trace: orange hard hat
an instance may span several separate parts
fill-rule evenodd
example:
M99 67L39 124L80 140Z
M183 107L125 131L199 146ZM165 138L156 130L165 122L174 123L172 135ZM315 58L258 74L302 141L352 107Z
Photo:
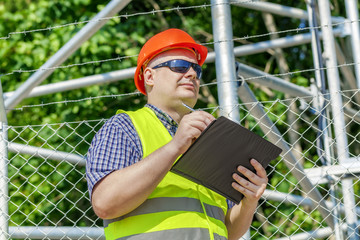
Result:
M148 40L144 45L141 50L138 56L137 65L134 78L135 84L138 90L146 96L143 73L143 65L148 63L153 57L160 53L170 49L179 48L187 48L194 51L197 56L198 63L200 66L203 65L208 53L207 48L199 44L197 44L191 36L182 30L178 29L169 29L155 35Z

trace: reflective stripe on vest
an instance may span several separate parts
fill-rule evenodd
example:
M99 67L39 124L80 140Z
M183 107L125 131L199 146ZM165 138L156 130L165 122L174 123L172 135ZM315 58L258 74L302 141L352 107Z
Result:
M116 239L119 240L141 240L145 239L150 240L169 239L174 240L183 240L185 239L183 234L182 233L183 229L172 229L170 230L166 230L158 232L145 233L140 235L134 235ZM188 239L195 240L210 239L209 232L207 229L193 228L188 228L190 229L186 229L187 233ZM214 233L214 240L227 240L227 238Z
M199 199L188 198L182 197L184 198L168 197L158 197L160 198L147 199L143 204L133 211L125 215L118 218L113 219L104 221L104 227L106 227L110 224L129 217L146 214L158 212L173 211L189 211L194 212L203 213L203 209L201 203ZM207 215L218 220L223 221L225 220L225 216L223 211L220 207L209 205L204 203L205 210Z
M142 240L155 239L159 240L166 239L174 239L178 236L182 239L194 239L227 240L227 230L224 222L227 209L226 199L213 191L169 171L164 178L145 202L136 209L129 213L119 218L104 221L105 231L105 235L107 239L131 239ZM151 109L146 107L134 112L126 112L130 117L139 136L143 150L143 159L147 156L170 141L172 138L166 129Z

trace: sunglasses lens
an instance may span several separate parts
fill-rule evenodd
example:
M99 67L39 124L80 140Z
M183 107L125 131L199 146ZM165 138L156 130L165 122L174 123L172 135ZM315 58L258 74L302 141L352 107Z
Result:
M202 69L200 65L186 61L186 60L177 59L175 60L171 60L160 64L152 68L155 69L161 67L169 67L171 71L177 72L180 73L187 73L191 66L193 68L197 75L197 78L200 79L202 74Z
M183 60L173 60L170 62L170 66L169 66L172 71L180 73L186 73L190 67L192 65L188 62Z
M182 73L186 73L188 71L189 67L175 66L176 67L171 67L171 70L175 72Z
M193 68L197 75L197 78L200 79L202 74L202 70L200 65L183 60L174 60L171 65L170 67L172 71L178 72L181 73L186 73L190 68L191 67Z
M202 70L201 66L197 65L198 64L193 64L192 66L195 71L197 75L197 78L200 79L202 75Z

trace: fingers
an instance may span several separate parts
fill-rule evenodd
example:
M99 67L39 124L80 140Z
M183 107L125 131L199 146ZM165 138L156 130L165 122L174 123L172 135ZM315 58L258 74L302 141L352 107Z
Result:
M257 175L263 178L267 178L267 176L266 172L264 168L259 162L254 159L251 159L250 162L252 166L254 166Z
M206 112L202 111L196 111L191 113L184 116L181 120L179 124L178 129L172 141L177 147L181 153L184 153L194 141L197 137L198 138L211 122L216 119L210 114Z
M249 162L255 167L256 173L254 173L248 169L242 166L239 166L237 170L247 178L248 178L248 180L235 173L233 175L233 179L236 181L232 183L233 188L238 191L242 193L246 198L251 199L258 200L261 196L265 190L268 182L268 180L265 169L264 169L260 163L253 159Z
M187 130L189 130L192 128L194 128L200 131L200 133L205 130L208 125L215 119L212 115L206 112L201 111L197 111L190 114L184 116L180 123L179 128L180 129L181 127L188 128Z

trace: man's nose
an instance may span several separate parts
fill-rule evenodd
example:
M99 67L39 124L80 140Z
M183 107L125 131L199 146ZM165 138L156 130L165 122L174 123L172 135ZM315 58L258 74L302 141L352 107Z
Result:
M198 78L197 77L197 74L193 68L194 67L190 67L188 71L185 73L185 77L188 77L186 78L190 77L194 79Z

